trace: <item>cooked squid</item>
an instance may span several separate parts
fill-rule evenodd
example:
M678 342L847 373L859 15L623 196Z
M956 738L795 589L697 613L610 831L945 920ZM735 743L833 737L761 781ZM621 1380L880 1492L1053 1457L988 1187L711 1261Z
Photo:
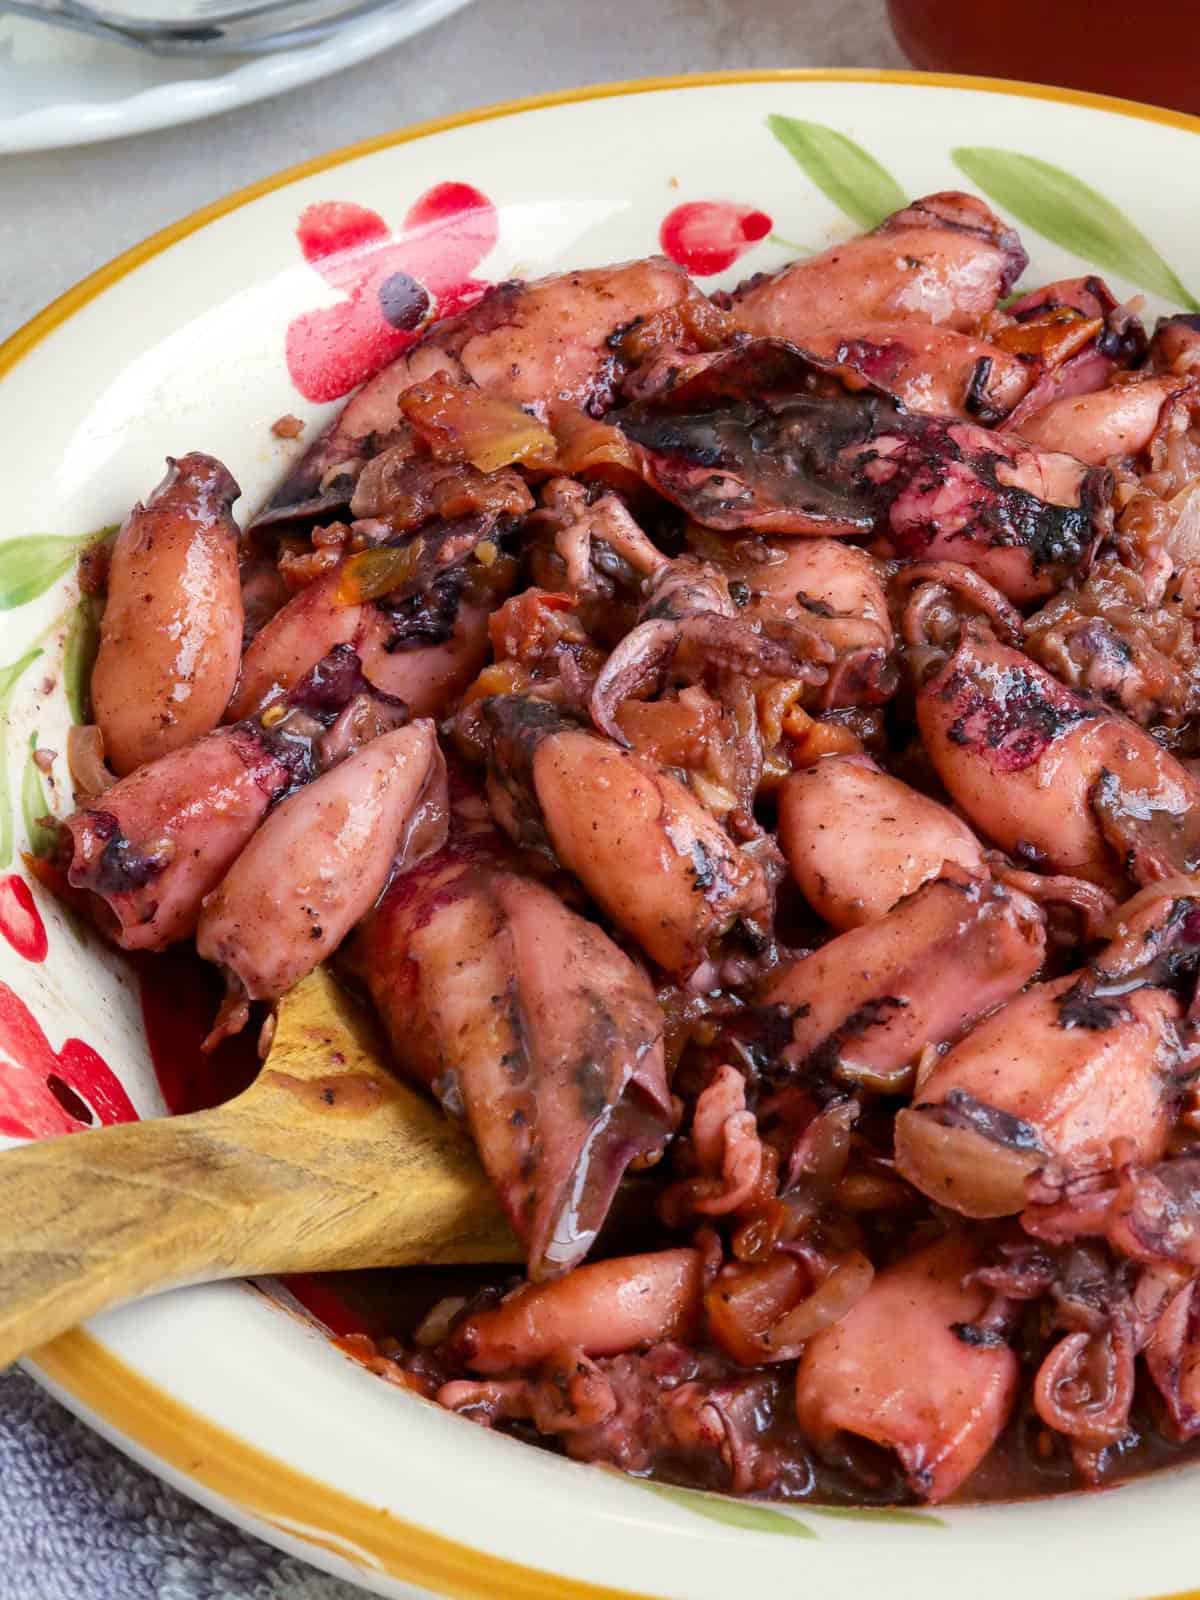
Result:
M881 919L898 902L940 874L945 863L957 864L969 874L986 877L982 845L955 814L893 778L864 757L831 757L786 779L779 797L779 835L790 872L811 905L833 927L842 931Z
M874 531L896 555L912 560L945 559L966 563L1019 603L1050 593L1086 564L1111 522L1111 478L1105 470L969 423L915 414L864 389L853 393L839 384L834 370L781 341L760 340L741 347L666 394L618 412L618 423L640 450L643 472L652 485L703 525L726 533L749 527L770 533L862 536Z
M987 1306L987 1291L964 1281L978 1260L969 1241L951 1236L896 1263L880 1274L865 1296L840 1322L814 1338L798 1365L796 1407L801 1426L819 1447L833 1448L841 1434L855 1435L895 1453L912 1488L922 1498L937 1502L950 1497L993 1445L1007 1421L1018 1390L1018 1364L1002 1336L994 1341L965 1339L960 1330L971 1325Z
M361 953L372 992L401 1068L429 1087L452 1116L466 1120L515 1230L526 1245L531 1278L548 1278L579 1263L598 1234L618 1184L630 1162L659 1154L671 1129L672 1114L663 1061L663 1025L648 977L597 926L566 907L550 889L516 871L495 836L468 833L397 879L367 924Z
M1127 1140L1137 1160L1153 1163L1164 1151L1172 1113L1172 1069L1177 1060L1176 1027L1183 1013L1174 996L1149 986L1121 996L1094 990L1085 971L1030 988L980 1024L936 1064L921 1084L914 1107L900 1111L896 1124L896 1161L902 1175L937 1202L973 1218L1015 1214L1026 1206L1026 1180L1053 1160L1068 1166L1106 1159L1114 1140Z
M720 939L740 922L758 930L769 913L770 887L762 862L736 843L684 785L650 761L570 724L537 702L502 696L484 705L492 729L490 799L497 818L518 844L543 848L577 876L597 902L660 967L682 979L690 977Z
M792 266L764 282L748 284L734 295L733 313L739 322L756 334L784 338L803 344L807 330L852 325L860 318L897 318L969 332L1009 292L1028 262L1017 235L976 198L954 191L927 196L889 217L873 231Z
M1115 890L1200 865L1200 790L1194 777L1141 728L1080 698L1020 652L968 628L956 650L918 692L917 717L926 750L949 793L978 830L1027 865L1076 876Z
M935 877L878 920L849 929L811 955L780 968L762 998L790 1018L791 1040L778 1055L781 1069L791 1074L887 1089L906 1087L921 1051L956 1040L976 1020L1018 992L1039 968L1045 952L1042 914L1025 898L946 863Z
M198 953L225 971L238 991L250 1000L276 1000L333 951L376 902L397 864L410 867L445 841L447 803L445 765L432 723L424 721L379 736L272 809L217 889L205 898L196 935Z
M410 1282L345 1350L464 1418L611 1467L716 1491L848 1504L1007 1498L1117 1480L1200 1446L1200 323L1167 316L1148 340L1136 313L1095 276L1021 286L1022 242L981 200L948 192L916 200L867 234L713 297L660 257L502 285L438 323L352 396L243 535L231 514L237 486L215 459L187 454L80 576L105 605L92 726L73 729L67 752L77 805L36 870L124 949L152 953L189 938L226 984L207 1044L215 1048L323 960L371 999L395 1065L471 1139L525 1253L522 1272Z
M229 472L213 457L195 453L168 462L167 474L145 503L137 505L120 530L111 553L99 650L90 682L95 719L103 735L107 761L121 777L210 733L221 720L237 677L242 646L243 616L238 567L239 530L230 510L241 492Z

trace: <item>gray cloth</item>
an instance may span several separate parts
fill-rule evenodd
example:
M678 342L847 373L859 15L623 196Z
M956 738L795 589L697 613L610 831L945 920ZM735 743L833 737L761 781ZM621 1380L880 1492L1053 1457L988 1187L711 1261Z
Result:
M121 1455L40 1390L26 1375L13 1371L0 1375L0 1600L365 1600L363 1590L326 1576L233 1527L182 1496Z

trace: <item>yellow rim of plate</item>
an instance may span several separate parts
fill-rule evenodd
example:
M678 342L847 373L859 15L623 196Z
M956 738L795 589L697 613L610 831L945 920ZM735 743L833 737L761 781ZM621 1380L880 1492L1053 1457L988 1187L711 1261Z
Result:
M457 1600L595 1600L652 1600L649 1596L582 1581L559 1578L547 1572L477 1552L386 1511L346 1495L246 1443L144 1379L85 1331L74 1329L38 1352L34 1361L47 1378L69 1392L134 1443L199 1486L222 1496L254 1517L298 1539L352 1560L366 1571L382 1571Z
M198 1485L307 1544L345 1556L357 1549L386 1574L458 1600L588 1600L651 1600L646 1596L562 1577L481 1552L346 1495L272 1457L170 1397L85 1332L76 1329L38 1351L33 1365L117 1432ZM163 228L81 280L0 345L0 377L86 305L139 266L215 220L288 185L376 152L447 131L540 109L637 94L729 84L857 83L964 89L1081 106L1200 133L1199 117L1103 95L992 78L893 70L783 69L745 72L733 71L632 80L529 97L425 122L348 145L255 182ZM1200 1600L1198 1589L1163 1600Z

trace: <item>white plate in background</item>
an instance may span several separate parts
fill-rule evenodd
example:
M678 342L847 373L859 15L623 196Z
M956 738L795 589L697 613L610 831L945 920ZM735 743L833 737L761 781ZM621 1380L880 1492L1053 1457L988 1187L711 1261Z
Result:
M23 18L0 16L0 154L56 148L122 137L197 120L305 85L372 57L422 31L468 4L470 0L399 0L395 6L347 24L317 44L263 56L161 57L72 30Z

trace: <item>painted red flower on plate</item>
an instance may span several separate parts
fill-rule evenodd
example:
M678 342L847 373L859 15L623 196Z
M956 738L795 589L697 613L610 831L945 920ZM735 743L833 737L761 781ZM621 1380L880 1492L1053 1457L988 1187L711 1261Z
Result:
M756 243L772 232L772 218L756 208L725 201L694 201L681 204L669 213L660 227L660 245L665 255L697 276L713 275L729 268Z
M28 884L16 874L8 874L0 878L0 932L18 955L33 963L42 963L48 951L48 940L43 922Z
M414 344L429 323L465 308L479 298L489 285L470 276L497 242L498 218L495 206L482 192L463 182L443 182L425 192L412 206L395 234L379 213L352 202L332 201L309 205L299 219L295 234L305 257L329 286L345 296L338 303L302 314L292 321L286 335L286 364L295 387L311 402L328 402L347 394Z
M76 1037L69 1038L56 1053L28 1007L8 986L0 982L0 1134L20 1138L38 1138L77 1131L90 1126L136 1120L138 1114L117 1077L94 1049Z

